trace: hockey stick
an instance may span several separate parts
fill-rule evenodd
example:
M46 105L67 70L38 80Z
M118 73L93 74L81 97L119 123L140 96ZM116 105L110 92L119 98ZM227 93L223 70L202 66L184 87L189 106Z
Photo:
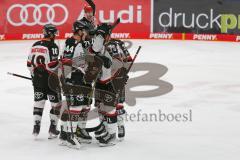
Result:
M6 73L9 75L10 75L21 78L29 80L32 80L32 78L21 75L9 72Z
M31 78L17 74L9 72L6 73L9 75L10 75L21 78L29 80L32 80L32 78ZM91 132L95 131L99 129L101 127L102 123L101 122L98 126L90 128L86 128L86 131Z
M120 18L118 18L112 25L112 29L110 30L113 30L120 22Z
M93 11L93 16L95 16L96 8L96 7L93 1L91 0L84 0L92 7Z
M72 117L70 113L70 108L69 101L66 96L67 111L70 125L71 131L71 137L73 138L74 137L73 128L72 121ZM63 84L61 85L65 85L65 81L66 83L65 79L65 75L63 63L59 63L61 64L62 73L61 77L62 76L63 81L62 82ZM64 94L64 89L63 92Z
M127 71L127 75L128 74L132 67L141 49L141 46L139 46L137 51L136 54L135 54L131 64L130 65ZM99 129L100 129L101 125L102 127L103 122L103 120L98 126L90 128L86 128L86 131L89 132L93 132ZM119 96L119 92L121 91L117 91L117 98L116 98L117 100Z
M134 57L132 62L129 67L127 71L128 74L131 69L133 65L133 64L135 61L141 49L141 47L140 45ZM93 132L99 129L101 126L103 122L101 122L98 126L90 128L86 128L86 131L89 132ZM10 75L25 79L32 80L32 78L31 78L17 74L8 72L7 74Z
M142 47L143 46L139 46L137 51L132 61L132 62L129 67L127 71L127 75L129 73L138 55Z

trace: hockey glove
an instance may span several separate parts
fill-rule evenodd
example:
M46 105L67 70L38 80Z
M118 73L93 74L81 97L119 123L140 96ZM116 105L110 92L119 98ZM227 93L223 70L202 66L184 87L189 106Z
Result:
M100 24L97 28L97 34L103 35L101 36L105 39L107 35L110 35L111 34L112 26L106 23L104 23Z
M108 69L109 68L111 67L112 63L110 59L105 56L97 55L95 55L103 61L103 63L104 67Z

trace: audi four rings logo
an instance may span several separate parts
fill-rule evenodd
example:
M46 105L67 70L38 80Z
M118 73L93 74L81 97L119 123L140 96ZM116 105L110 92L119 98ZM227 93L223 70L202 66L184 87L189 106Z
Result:
M69 13L68 12L67 8L63 5L58 3L56 4L51 5L47 4L42 4L38 5L34 4L29 4L25 5L19 4L15 4L11 6L10 7L7 11L7 18L8 22L14 26L20 26L24 25L28 26L41 25L49 24L50 23L54 25L61 25L65 23L68 18ZM64 16L62 20L61 21L57 21L56 18L55 8L59 8L63 10L64 14ZM20 12L17 14L15 15L19 15L20 21L14 21L11 14L14 10L19 11L20 8ZM30 17L29 13L32 13L33 21L30 22L29 17ZM47 8L46 14L43 14L42 9L43 8ZM42 21L43 18L46 18L42 16L46 16L47 21ZM28 11L30 10L28 9L33 8L33 12Z

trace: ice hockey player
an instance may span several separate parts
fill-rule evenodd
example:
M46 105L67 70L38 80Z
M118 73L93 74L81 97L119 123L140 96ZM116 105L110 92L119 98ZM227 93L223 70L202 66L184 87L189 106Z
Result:
M125 86L127 82L128 78L127 72L129 65L130 62L132 62L132 58L130 54L123 41L116 39L111 39L106 45L106 47L111 56L113 60L112 71L112 82L115 90L119 91L119 96L118 96L116 108L117 112L118 136L119 140L121 141L124 139L125 135L124 117L126 112L123 104L125 101Z
M66 40L65 45L62 62L64 71L63 70L64 75L65 83L69 85L75 86L92 88L90 80L86 82L84 77L86 73L88 67L88 63L86 59L88 52L86 52L86 47L83 42L85 41L89 30L88 26L85 22L81 20L76 20L73 25L73 31L74 35ZM78 95L73 93L66 96L67 102L69 106L68 110L64 111L64 112L61 118L62 122L60 138L62 144L68 145L69 147L79 149L81 143L91 143L92 138L85 129L86 125L87 117L88 112L89 112L92 99L84 93L78 93ZM91 90L88 91L91 92Z
M89 28L90 32L91 35L91 33L94 34L94 32L95 28L96 30L97 23L96 19L93 14L93 12L94 12L92 7L89 5L85 5L84 8L84 14L85 12L84 17L80 20L86 22Z
M58 122L61 105L61 94L49 88L48 81L50 74L56 74L59 66L59 60L58 62L59 53L59 49L54 41L58 31L55 26L51 24L48 24L43 27L43 32L44 38L41 40L34 43L29 54L27 62L27 66L31 74L32 78L34 93L34 107L33 112L34 120L33 135L36 136L39 134L40 130L42 116L46 100L48 99L51 103L50 118L49 139L57 137L60 132L56 129Z
M89 39L86 41L84 41L84 45L87 46L88 46L92 45L93 41L93 38L95 35L97 25L97 21L95 17L94 18L93 8L89 5L85 5L84 8L84 14L85 12L83 19L82 17L81 21L84 21L88 27L89 28L88 33L88 35L90 39Z
M112 59L108 51L106 50L105 45L109 40L110 38L112 27L111 25L104 23L99 25L97 29L96 34L92 48L92 51L95 55L96 56L103 61L103 64L101 74L97 82L96 81L95 92L95 105L98 109L100 121L103 121L103 124L99 130L95 132L95 136L98 141L100 146L107 146L116 144L114 142L116 137L117 123L116 100L116 96L117 92L114 88L111 82L112 77L111 72L112 63Z

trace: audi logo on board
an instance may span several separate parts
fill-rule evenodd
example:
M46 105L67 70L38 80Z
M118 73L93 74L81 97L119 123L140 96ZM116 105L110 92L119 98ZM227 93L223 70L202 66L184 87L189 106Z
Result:
M24 5L20 4L15 4L9 7L7 11L7 20L11 25L16 26L20 26L24 25L28 26L41 25L49 24L50 23L58 26L63 24L67 21L69 13L66 7L62 4L57 3L52 5L46 4L38 4L40 5L32 4L28 4ZM59 14L56 10L58 10L61 9L63 14L63 18L59 20L56 15ZM14 18L17 14L18 18L19 19Z

